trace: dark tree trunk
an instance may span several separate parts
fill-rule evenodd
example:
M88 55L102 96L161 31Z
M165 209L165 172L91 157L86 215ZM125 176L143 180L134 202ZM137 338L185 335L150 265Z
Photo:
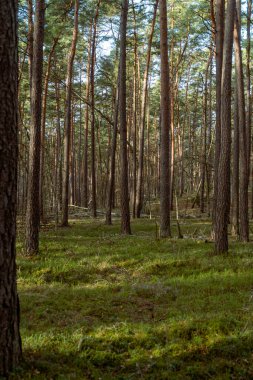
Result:
M217 186L215 229L215 252L219 254L228 252L228 228L230 205L230 166L231 144L231 82L232 60L233 37L235 6L235 0L228 0L224 38L221 89L221 129L220 152Z
M167 21L167 0L160 0L160 33L161 67L161 125L160 168L160 234L163 238L171 236L170 225L170 210L171 206L170 201L170 187L171 185L170 170L170 106L169 94L170 94L169 70L168 57L168 44Z
M21 358L21 342L19 330L19 302L17 293L16 278L16 209L17 187L17 175L18 145L17 141L18 131L18 93L17 84L18 80L17 35L17 2L13 0L2 1L0 7L0 59L1 63L0 78L0 106L1 110L0 115L0 264L1 270L0 293L0 377L4 377L8 378L8 373L17 365Z
M44 23L45 11L45 0L37 0L36 4L36 8L34 32L33 60L32 67L32 82L31 105L31 121L30 136L29 159L29 166L28 187L27 202L26 225L26 254L30 255L37 254L39 249L39 236L40 218L39 195L40 162L41 136L41 124L42 102L42 86L43 64Z
M68 214L69 192L69 186L70 164L70 157L71 135L71 112L72 90L72 80L73 64L75 55L76 47L78 32L78 18L79 4L79 0L76 0L75 5L75 14L74 25L71 48L68 59L67 75L66 80L66 99L65 122L64 145L64 152L63 175L63 182L62 217L62 226L68 226Z
M128 178L128 166L127 143L127 129L126 106L126 32L127 28L128 6L128 0L122 0L121 26L121 30L120 35L121 35L120 46L120 59L119 82L119 104L120 122L121 160L121 227L121 232L124 234L131 234L130 219L129 201Z

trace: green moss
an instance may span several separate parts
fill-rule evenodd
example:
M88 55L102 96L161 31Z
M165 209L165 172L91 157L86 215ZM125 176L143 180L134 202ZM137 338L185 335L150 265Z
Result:
M22 255L22 234L17 244L18 254L18 285L21 303L21 327L24 355L24 361L10 379L150 379L253 379L252 353L253 349L252 258L252 242L247 245L231 241L231 253L226 256L212 256L212 243L207 243L210 226L208 221L203 222L195 221L182 224L182 232L187 239L156 240L156 226L154 221L142 219L133 223L133 235L128 237L119 235L119 221L110 227L104 225L102 221L77 221L68 229L48 228L41 233L41 250L39 256L31 259Z

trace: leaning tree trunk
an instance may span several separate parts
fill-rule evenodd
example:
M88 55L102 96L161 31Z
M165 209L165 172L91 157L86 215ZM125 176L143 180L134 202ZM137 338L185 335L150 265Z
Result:
M220 154L218 171L217 188L216 208L215 227L215 252L218 254L228 252L228 228L230 204L230 166L231 144L231 83L232 61L233 37L235 6L235 0L228 0L224 38L222 70L221 89L221 129Z
M17 176L18 144L17 140L18 132L18 61L17 54L18 50L17 41L17 2L13 0L2 1L0 7L0 59L1 63L0 78L0 106L1 110L0 115L0 264L1 270L0 293L0 377L8 378L8 374L18 363L21 358L21 342L19 330L19 302L17 293L16 278L16 209L17 187Z
M34 44L33 51L32 74L31 108L31 124L30 135L29 158L29 166L28 187L27 202L26 225L26 254L30 255L37 254L39 249L39 236L40 218L39 195L40 162L41 136L41 124L42 102L42 86L43 64L44 23L45 11L45 0L37 0L36 5L36 9L34 31Z
M66 99L65 122L64 145L64 152L63 175L63 186L62 209L62 226L68 226L68 214L69 192L69 185L70 163L70 157L71 135L71 114L72 92L72 80L73 64L75 55L76 47L78 32L78 18L79 4L79 0L76 0L75 5L75 14L74 25L71 48L68 59L67 75L66 80Z
M170 171L170 103L169 96L170 92L169 71L168 57L167 18L167 0L160 0L160 33L161 67L161 131L160 164L160 233L161 237L171 237L170 222L170 188L171 184Z
M119 102L120 124L120 132L121 152L120 150L121 158L121 202L121 232L124 234L131 234L130 219L129 201L128 178L128 166L127 143L127 129L126 106L126 31L127 27L128 7L128 0L122 0L121 26L121 30L120 35L121 35L120 46L120 60L119 83Z

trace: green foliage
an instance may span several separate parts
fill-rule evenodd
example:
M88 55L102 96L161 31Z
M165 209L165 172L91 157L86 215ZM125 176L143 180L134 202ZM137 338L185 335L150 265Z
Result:
M102 221L75 221L69 229L45 229L41 235L41 251L39 257L29 258L22 256L22 235L18 243L18 283L21 305L21 327L25 362L10 379L158 379L249 379L253 377L252 354L253 347L252 300L252 242L247 245L231 242L231 253L227 256L212 256L212 243L205 242L210 232L210 222L202 220L193 222L189 220L182 225L182 232L188 239L157 240L155 221L141 220L133 223L134 236L124 237L118 235L118 222L112 227L105 226Z

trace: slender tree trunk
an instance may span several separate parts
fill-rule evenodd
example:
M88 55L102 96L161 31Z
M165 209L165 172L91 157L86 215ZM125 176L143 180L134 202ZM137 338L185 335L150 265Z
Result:
M107 199L106 221L107 226L112 224L112 222L111 214L113 203L113 193L115 186L115 160L117 143L118 125L119 102L118 95L118 90L117 88L115 99L114 120L113 134L112 139L111 148L109 178L108 184ZM118 86L116 87L119 87L119 73L118 76Z
M45 216L44 213L44 204L43 200L44 200L43 194L44 178L44 167L45 145L45 136L46 114L47 106L48 88L49 80L51 69L52 58L59 38L55 38L51 49L48 57L48 61L46 73L44 83L44 93L42 103L42 110L41 131L41 141L40 162L40 218L42 222Z
M225 0L216 0L215 12L216 14L216 32L215 39L216 67L216 110L215 143L215 148L214 171L214 185L213 208L213 225L215 230L215 223L217 204L216 205L219 178L218 177L218 171L220 158L221 142L221 85L222 73L223 51L224 29L225 7Z
M235 14L234 36L235 56L236 73L238 94L238 105L239 127L239 140L240 144L239 151L240 160L239 164L240 170L240 179L239 186L240 190L239 205L240 233L240 239L247 242L249 239L249 232L248 209L248 187L249 177L248 162L249 142L247 138L247 131L246 118L245 105L244 84L242 60L241 41L241 32L240 13L241 11L240 0L237 0L237 4Z
M89 129L89 106L90 105L86 104L85 113L85 127L84 148L84 174L83 195L83 204L86 209L88 206L88 151ZM91 55L92 33L92 25L91 23L90 30L90 34L88 51L87 68L86 77L87 75L86 90L86 99L89 103L90 97L90 75Z
M39 250L39 234L40 218L39 195L40 160L41 138L41 124L42 102L42 86L43 64L44 23L45 11L45 4L44 0L37 0L36 5L34 36L32 83L31 110L31 125L30 134L29 165L28 187L27 202L26 225L26 254L30 255L37 254Z
M204 214L205 208L205 183L206 179L207 151L207 128L208 120L207 122L208 94L208 78L209 68L211 61L212 55L212 51L210 51L210 55L207 64L205 75L204 89L203 106L203 126L202 147L201 168L201 180L200 201L200 212Z
M96 154L95 131L95 72L96 50L97 28L97 23L99 14L99 10L101 2L101 0L98 0L97 4L96 13L94 18L93 27L93 36L91 52L91 58L90 81L90 85L91 107L91 185L92 189L91 190L91 202L92 214L95 219L97 215L96 194Z
M32 84L32 72L33 52L33 35L34 31L33 14L33 0L27 0L28 14L28 34L27 38L28 52L28 59L29 71L30 91L30 96L31 98Z
M76 47L78 32L78 18L79 4L79 0L75 0L75 14L74 25L71 48L68 59L67 75L66 80L66 99L65 122L64 145L63 185L62 213L62 226L68 226L68 214L69 192L69 186L70 164L70 157L71 135L71 125L72 93L72 80L73 64L75 55Z
M0 262L1 270L0 295L0 377L8 378L9 372L19 363L22 354L19 327L19 301L17 292L16 277L16 219L17 189L18 133L18 57L17 30L17 2L13 0L1 2L0 9L0 59L1 63L0 78L0 105L1 109L0 118L0 231Z
M228 227L230 203L230 165L231 143L231 82L232 60L233 37L235 6L235 0L228 0L227 6L224 39L223 57L222 66L221 95L221 128L220 151L219 166L218 173L217 188L215 228L215 252L219 254L228 252Z
M121 149L120 153L121 157L121 176L120 180L121 182L120 186L121 190L121 232L124 234L131 234L130 219L129 201L128 178L128 166L127 143L127 129L126 106L126 38L127 28L128 6L128 0L122 0L121 26L120 33L121 37L120 42L120 59L119 82L119 102L120 124L120 135Z
M144 74L142 95L141 116L140 134L139 147L139 162L137 180L137 187L136 210L136 214L137 218L140 218L142 208L143 204L143 175L144 153L145 132L146 116L147 97L148 87L148 80L150 63L151 57L151 53L152 43L155 25L158 4L159 0L156 0L154 7L154 12L148 44L148 48L146 62L146 66Z
M160 233L161 237L171 237L170 224L170 186L171 184L170 171L170 101L169 97L170 91L168 52L168 44L167 21L167 0L160 0L160 31L161 77L161 143L160 154L161 158L160 180Z
M232 235L239 237L239 128L238 105L238 90L236 84L235 89L234 112L234 123L233 156L233 163L232 182L232 186L231 191L232 189L231 210L231 217Z

